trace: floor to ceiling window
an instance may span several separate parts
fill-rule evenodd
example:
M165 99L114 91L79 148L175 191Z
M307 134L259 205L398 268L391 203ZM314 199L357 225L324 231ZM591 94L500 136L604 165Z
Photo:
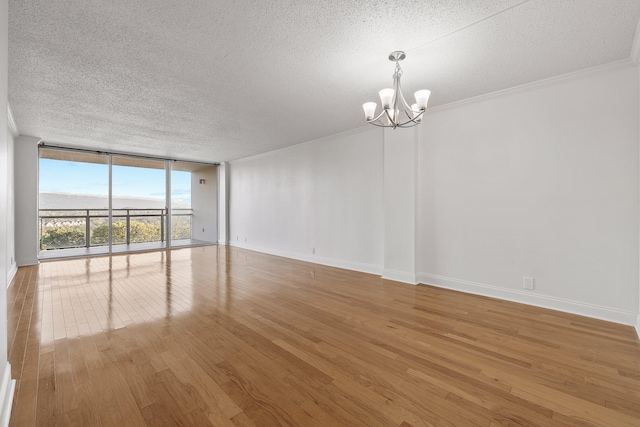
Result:
M39 165L39 212L40 259L44 259L128 252L217 243L217 197L216 166L195 163L152 159L130 156L41 147Z
M119 156L112 156L112 248L114 252L128 251L143 248L139 245L147 244L146 248L150 249L167 247L166 231L167 225L166 180L165 161L143 159Z
M45 149L41 148L39 164L39 234L40 252L74 249L82 249L96 253L108 253L108 216L109 173L108 156L97 154Z

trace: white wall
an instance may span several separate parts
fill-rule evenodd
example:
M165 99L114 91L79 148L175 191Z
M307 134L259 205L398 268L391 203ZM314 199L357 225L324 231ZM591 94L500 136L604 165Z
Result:
M7 364L7 298L6 293L8 269L7 259L8 255L8 232L7 228L8 210L7 201L9 190L9 183L5 175L10 164L8 157L8 137L9 133L7 119L8 79L7 81L8 59L8 1L0 0L0 175L0 220L0 375L4 374ZM0 399L0 405L4 402Z
M419 185L419 269L423 282L633 324L638 313L639 191L638 143L639 139L638 74L637 68L628 62L519 90L429 112L422 127ZM535 278L535 290L523 291L523 275Z
M8 202L11 191L9 188L10 184L7 174L13 163L9 158L10 146L7 118L8 83L7 79L8 61L8 0L0 0L0 175L0 306L0 425L4 426L8 425L15 385L15 381L11 381L11 368L7 358L7 295L6 291L7 285L7 276L10 269L8 261L11 231L7 229L10 218Z
M8 249L9 233L7 228L8 220L8 207L6 201L8 200L9 186L7 178L7 173L9 165L8 157L9 145L8 141L11 134L7 130L6 95L6 87L4 87L4 94L0 94L0 129L1 132L0 137L0 281L1 279L0 288L4 288L8 287L6 282L9 271L9 265L8 261L9 255ZM0 342L0 361L2 356L1 349L2 345Z
M193 211L192 224L192 238L200 240L215 243L218 241L217 218L218 211L217 206L217 168L213 166L207 166L191 172L191 202ZM204 179L206 183L200 184L200 179Z
M15 257L15 206L14 183L14 137L8 129L7 134L7 159L6 176L2 177L7 181L7 194L6 211L7 243L6 262L7 268L7 287L9 285L14 276L17 271L17 265Z
M381 273L383 261L384 228L383 207L383 150L382 131L373 127L311 142L230 163L230 244L270 253L363 271Z
M39 249L38 242L38 148L39 138L20 136L15 140L14 152L15 205L16 209L15 226L15 242L16 258L18 266L33 265L38 263L38 253Z

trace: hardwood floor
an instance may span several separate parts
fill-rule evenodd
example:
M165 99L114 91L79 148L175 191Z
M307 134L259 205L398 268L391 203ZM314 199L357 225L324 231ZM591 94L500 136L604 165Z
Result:
M375 276L295 261L228 247L210 246L169 251L50 262L20 269L8 292L9 358L17 384L10 426L74 425L79 426L416 426L640 426L640 345L633 328L578 316L425 286L414 286L387 281Z

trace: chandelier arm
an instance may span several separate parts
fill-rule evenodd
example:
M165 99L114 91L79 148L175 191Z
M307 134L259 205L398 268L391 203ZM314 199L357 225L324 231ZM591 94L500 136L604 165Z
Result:
M421 123L417 121L422 115L422 111L419 115L414 118L410 118L406 121L401 123L397 123L395 126L387 124L385 124L379 120L379 118L374 119L368 122L368 123L378 127L393 128L406 128L415 126Z
M419 124L413 116L413 110L404 97L401 86L401 76L402 72L398 63L396 73L394 76L394 81L395 97L394 108L396 112L396 116L394 121L395 127L408 127L407 124L410 123L414 123L408 126L414 126ZM398 97L403 108L403 112L409 120L408 120L400 124L400 111L398 107ZM419 114L416 118L421 116Z
M381 113L379 115L372 119L367 121L369 123L375 122L376 121L380 121L381 117L384 115L385 115L386 110L385 112L384 108Z
M388 117L385 110L383 110L378 116L372 119L367 121L369 123L376 126L383 127L392 127L389 125L387 125L383 123L381 119L383 116Z
M384 123L379 122L369 121L368 123L378 127L381 127L388 128L393 126L382 124Z
M410 119L405 122L397 124L397 127L403 128L412 127L417 125L421 123L420 122L416 122L414 119Z
M390 114L388 109L385 109L384 112L390 124L389 123L389 127L391 127L395 129L396 125L396 117L392 118Z
M405 99L403 94L401 88L400 80L398 80L398 84L397 93L401 94L400 95L400 98L401 100L406 113L408 114L409 111L413 111L411 107L407 102Z
M398 128L404 128L402 129L413 127L418 125L420 123L412 123L410 124L406 124L398 125ZM406 122L408 123L412 122L410 121Z
M406 122L400 123L397 124L398 127L411 127L417 125L421 123L420 119L421 119L423 115L425 110L421 110L421 111L418 115L414 117L408 116L408 120ZM411 124L408 123L413 123Z
M393 104L394 118L389 120L393 123L392 127L395 129L397 122L399 118L398 99L399 99L398 95L400 92L400 98L402 98L400 81L402 73L402 71L398 61L396 59L396 68L393 76L394 80L394 95Z

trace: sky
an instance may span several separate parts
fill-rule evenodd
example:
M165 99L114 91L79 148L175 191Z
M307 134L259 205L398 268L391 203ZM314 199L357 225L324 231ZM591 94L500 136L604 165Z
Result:
M108 197L108 165L82 162L76 162L47 159L39 159L39 184L41 193L61 193L81 195L94 195ZM132 197L165 199L165 170L113 165L113 197ZM191 173L183 171L172 171L171 178L172 202L180 201L191 205Z

